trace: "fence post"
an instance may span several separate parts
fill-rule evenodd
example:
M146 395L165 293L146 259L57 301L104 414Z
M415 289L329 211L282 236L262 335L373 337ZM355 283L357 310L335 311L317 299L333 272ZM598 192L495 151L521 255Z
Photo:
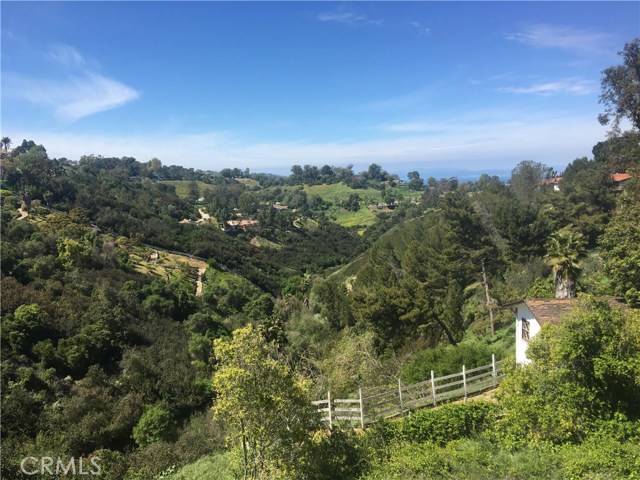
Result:
M466 369L464 364L462 367L463 386L464 394L464 403L466 403L467 397L467 392L466 373Z
M492 354L492 376L493 386L495 389L497 382L497 374L496 369L495 354Z
M329 425L331 431L332 429L333 423L332 419L332 415L331 398L330 391L328 391L328 407L329 421Z
M360 420L361 428L364 429L364 410L363 403L362 390L363 389L359 388L359 394L360 414Z
M399 399L400 415L403 416L403 403L402 390L402 386L400 378L398 378L398 385Z
M431 389L432 393L433 405L435 408L436 404L436 388L435 383L434 372L432 369L431 374Z

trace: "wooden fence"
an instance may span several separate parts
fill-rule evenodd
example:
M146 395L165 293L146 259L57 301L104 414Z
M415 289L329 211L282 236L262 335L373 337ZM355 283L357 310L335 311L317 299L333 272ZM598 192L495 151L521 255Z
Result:
M381 418L389 418L404 415L417 408L432 407L440 403L460 399L466 399L470 396L495 387L504 376L503 361L496 361L494 354L490 364L470 369L466 369L463 364L461 372L435 378L433 370L429 379L409 385L403 385L399 378L397 388L377 389L371 389L364 391L360 387L357 399L333 399L329 390L326 398L312 402L317 407L317 411L322 414L321 420L328 423L330 429L338 422L346 422L352 425L358 425L362 428L367 424Z

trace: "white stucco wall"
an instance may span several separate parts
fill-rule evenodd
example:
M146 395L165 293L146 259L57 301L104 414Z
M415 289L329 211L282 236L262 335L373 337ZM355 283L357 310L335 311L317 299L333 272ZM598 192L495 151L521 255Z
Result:
M541 327L525 303L522 303L517 306L516 323L516 364L526 364L530 362L526 355L526 351L528 347L528 342L522 338L522 320L523 318L529 321L529 341L539 332Z

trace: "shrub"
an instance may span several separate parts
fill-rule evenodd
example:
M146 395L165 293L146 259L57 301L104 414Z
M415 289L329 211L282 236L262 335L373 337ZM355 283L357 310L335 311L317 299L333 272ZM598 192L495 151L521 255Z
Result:
M431 442L441 445L456 439L467 437L485 430L491 426L498 410L498 406L488 402L473 402L466 404L453 404L430 410L422 410L415 413L410 417L403 419L398 433L402 440L413 442Z
M172 413L161 406L155 405L148 408L143 414L133 430L133 438L139 446L144 447L152 443L163 440L169 440L175 434L175 423Z
M640 444L631 442L622 443L612 438L594 438L580 445L565 445L560 449L563 467L563 478L567 480L599 479L628 478L640 478Z
M403 382L408 383L414 383L422 381L430 377L431 369L436 376L449 374L461 371L463 364L468 368L473 368L490 363L492 353L496 353L489 346L474 342L466 342L453 346L439 347L432 349L425 350L417 354L413 360L404 368L400 375Z

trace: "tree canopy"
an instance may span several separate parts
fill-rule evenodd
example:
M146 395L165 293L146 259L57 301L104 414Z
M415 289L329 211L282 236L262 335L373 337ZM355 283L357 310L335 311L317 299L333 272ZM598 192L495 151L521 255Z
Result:
M621 65L613 66L604 70L601 82L601 89L600 102L604 108L604 113L600 114L598 118L601 124L606 125L612 122L612 132L619 133L620 122L623 118L627 118L635 129L640 129L640 37L624 45L624 50L619 53L623 61Z

